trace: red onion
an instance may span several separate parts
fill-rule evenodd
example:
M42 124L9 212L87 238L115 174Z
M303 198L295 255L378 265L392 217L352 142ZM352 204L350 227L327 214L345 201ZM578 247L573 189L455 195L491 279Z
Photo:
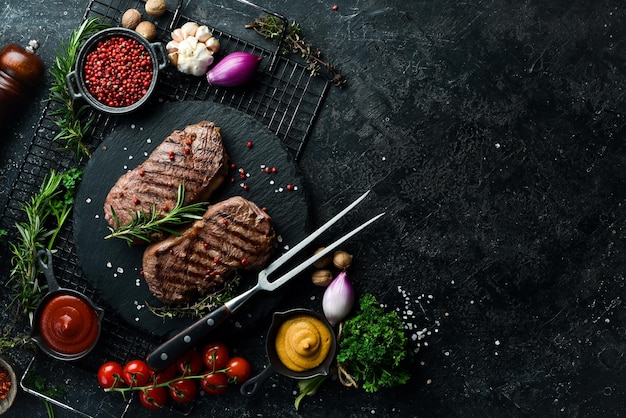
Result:
M235 52L226 56L215 65L207 74L207 79L209 84L222 87L233 87L243 85L253 78L260 64L262 57L250 53L242 52Z
M347 276L347 272L341 271L325 290L322 302L322 307L325 315L330 324L334 326L345 318L353 307L355 296L352 285Z

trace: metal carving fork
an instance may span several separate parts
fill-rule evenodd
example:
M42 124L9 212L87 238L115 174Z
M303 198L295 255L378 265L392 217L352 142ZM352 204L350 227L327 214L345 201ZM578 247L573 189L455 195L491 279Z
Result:
M232 299L219 308L202 318L161 345L148 355L146 361L150 368L156 371L161 370L173 363L189 350L199 344L202 339L211 331L218 327L256 293L260 291L273 291L286 283L317 261L359 232L384 215L384 212L377 215L337 240L278 278L270 282L269 276L312 242L362 201L370 193L368 191L299 243L258 273L258 281L253 287Z

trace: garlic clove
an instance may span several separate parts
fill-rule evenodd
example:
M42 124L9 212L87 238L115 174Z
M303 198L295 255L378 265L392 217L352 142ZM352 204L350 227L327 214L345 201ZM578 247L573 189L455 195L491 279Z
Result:
M219 40L213 37L211 37L204 43L207 49L213 53L217 53L220 49L220 45Z
M176 41L172 40L166 44L166 51L169 53L177 52L179 43Z
M193 22L188 22L183 25L182 25L180 29L186 34L189 36L194 36L199 26L197 23Z
M168 54L168 58L171 63L176 66L177 66L178 62L178 54L177 52L173 52Z
M195 51L198 46L198 42L197 38L193 37L189 37L179 43L178 49L179 53L180 53L186 56L193 56L195 53ZM204 44L200 44L203 46L204 48Z
M186 38L189 36L184 32L183 32L181 28L176 28L171 34L173 40L177 42L181 42Z
M211 31L210 30L206 25L203 25L198 27L196 31L194 36L201 42L205 42L210 38L213 36Z

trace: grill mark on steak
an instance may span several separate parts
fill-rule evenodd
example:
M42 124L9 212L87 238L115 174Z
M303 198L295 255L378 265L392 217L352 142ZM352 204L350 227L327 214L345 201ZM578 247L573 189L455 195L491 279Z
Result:
M219 130L213 122L202 121L196 124L187 126L182 130L176 130L166 137L164 141L156 147L144 162L134 169L122 175L111 189L105 200L104 207L105 219L111 227L116 227L113 212L118 216L120 226L130 224L138 211L149 214L154 206L159 210L175 208L177 200L178 185L185 184L185 205L206 200L223 182L228 173L227 157ZM159 217L164 217L166 213L161 213Z
M273 252L275 240L275 234L270 216L253 203L240 196L236 196L209 207L201 220L196 221L180 236L174 236L145 248L143 259L143 269L144 277L152 294L165 303L189 302L202 296L231 278L237 269L258 270L264 267Z

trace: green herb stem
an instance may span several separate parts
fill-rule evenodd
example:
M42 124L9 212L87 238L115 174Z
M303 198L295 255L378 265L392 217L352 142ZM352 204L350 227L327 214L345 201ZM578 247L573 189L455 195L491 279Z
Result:
M135 212L133 219L129 224L125 225L120 224L119 218L112 207L112 215L114 219L114 227L108 227L111 232L105 239L116 238L124 239L130 245L137 242L145 242L150 243L155 235L165 234L181 235L174 228L202 218L208 203L202 202L184 206L184 185L181 183L178 188L177 201L176 205L171 211L164 215L156 205L152 205L151 209L149 213L139 211Z
M18 234L18 240L9 243L12 254L12 267L9 281L12 285L12 302L19 303L24 313L29 314L33 312L40 299L43 288L39 285L38 276L41 270L36 263L36 255L38 250L45 248L52 249L59 233L67 220L72 209L76 187L82 175L82 170L76 169L71 169L64 173L58 173L53 170L45 177L38 193L31 197L30 201L23 204L22 208L28 219L24 222L19 222L15 224Z
M196 302L186 304L172 305L166 305L159 307L154 307L149 304L147 306L151 313L158 317L167 319L188 317L197 318L201 317L211 312L233 298L237 293L237 289L241 278L237 275L229 280L221 287L215 291L206 295Z
M318 75L322 69L334 85L340 88L346 85L347 80L332 63L323 60L321 51L316 48L303 38L301 28L297 23L293 22L288 24L285 32L284 45L280 52L284 54L290 53L299 54L305 61L312 76ZM278 17L268 14L249 23L244 27L253 30L265 38L277 42L281 42L282 34L285 29L285 22Z
M55 123L60 130L53 139L55 141L60 140L65 142L64 150L72 150L77 158L84 157L91 158L91 154L84 141L85 137L94 120L94 116L87 116L88 105L75 103L67 85L66 77L75 68L78 53L84 42L88 37L109 26L98 22L98 18L94 17L84 21L79 28L73 31L68 42L61 45L61 50L56 52L56 57L49 72L54 79L50 90L49 101L59 103L60 107L50 112L55 119Z

